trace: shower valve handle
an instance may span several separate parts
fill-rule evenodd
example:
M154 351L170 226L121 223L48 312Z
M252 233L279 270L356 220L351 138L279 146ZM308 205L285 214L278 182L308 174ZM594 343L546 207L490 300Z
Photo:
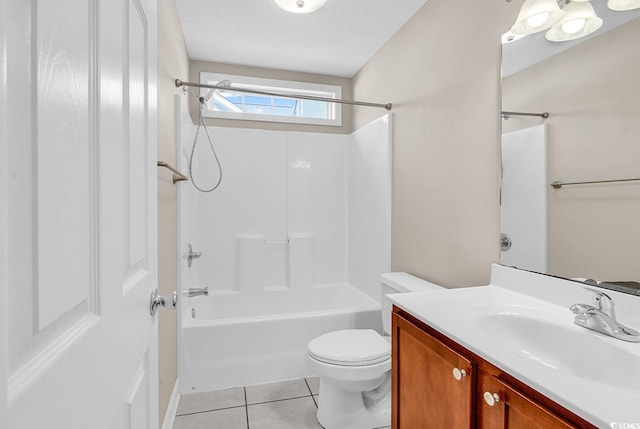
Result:
M200 258L202 255L202 253L193 251L192 245L188 243L187 261L189 269L192 265L193 260Z

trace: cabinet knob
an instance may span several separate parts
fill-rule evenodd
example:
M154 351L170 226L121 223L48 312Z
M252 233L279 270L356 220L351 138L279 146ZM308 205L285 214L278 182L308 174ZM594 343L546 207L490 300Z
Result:
M484 400L489 406L493 406L498 402L500 401L500 396L496 393L484 392L483 396Z
M459 381L464 377L468 376L467 375L467 373L465 369L454 368L453 371L454 378Z

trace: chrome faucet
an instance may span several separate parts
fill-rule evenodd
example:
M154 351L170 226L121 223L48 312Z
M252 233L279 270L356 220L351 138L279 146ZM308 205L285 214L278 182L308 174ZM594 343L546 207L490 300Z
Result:
M604 334L624 341L635 342L640 342L640 332L626 326L617 321L615 313L615 305L610 296L598 290L584 288L594 293L593 301L593 305L583 304L574 304L569 308L576 316L574 320L575 324Z
M205 296L209 296L208 287L204 287L206 288L191 288L187 289L187 293L188 297Z

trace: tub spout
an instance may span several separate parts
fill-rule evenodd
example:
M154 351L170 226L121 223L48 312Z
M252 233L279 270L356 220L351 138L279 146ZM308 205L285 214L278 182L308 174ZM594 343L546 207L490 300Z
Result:
M187 293L189 297L204 296L209 296L208 287L204 287L206 288L191 288L187 289Z

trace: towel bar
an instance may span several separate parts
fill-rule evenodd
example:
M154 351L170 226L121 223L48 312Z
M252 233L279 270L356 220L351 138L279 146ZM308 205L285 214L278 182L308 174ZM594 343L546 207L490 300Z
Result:
M564 186L571 185L596 184L607 183L621 182L640 181L640 178L633 178L629 179L623 179L605 180L595 181L573 182L567 182L555 181L550 184L555 189L560 189Z
M166 168L173 172L173 182L174 184L180 181L186 181L189 179L173 167L168 164L168 163L161 161L157 161L157 166Z

